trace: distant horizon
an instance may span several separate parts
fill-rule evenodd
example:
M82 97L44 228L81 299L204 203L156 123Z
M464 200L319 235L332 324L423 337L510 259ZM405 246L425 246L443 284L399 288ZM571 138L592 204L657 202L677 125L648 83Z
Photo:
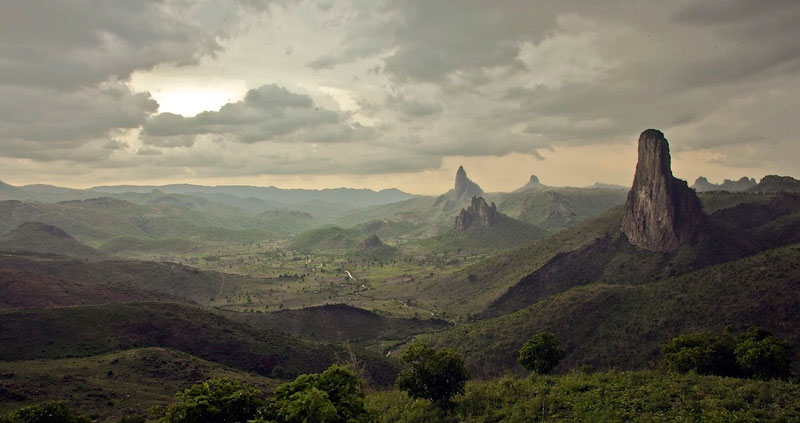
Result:
M0 22L0 169L13 184L49 183L78 189L97 185L191 183L210 185L232 184L317 189L345 186L377 190L391 187L425 196L446 191L459 164L488 192L516 190L533 173L552 186L590 186L596 182L627 186L632 180L638 134L651 127L662 131L671 144L674 175L691 183L700 175L714 181L771 175L800 175L800 139L795 116L800 115L799 37L800 3L742 0L731 2L649 2L645 4L542 1L535 2L353 1L244 2L237 0L202 2L164 0L136 5L115 1L77 4L13 2L4 6Z

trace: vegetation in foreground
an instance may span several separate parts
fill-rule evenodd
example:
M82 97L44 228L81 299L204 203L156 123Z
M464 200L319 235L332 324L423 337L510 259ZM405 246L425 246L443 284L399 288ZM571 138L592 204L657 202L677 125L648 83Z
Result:
M800 420L800 387L795 383L780 381L761 381L692 374L676 374L651 371L636 372L572 373L560 376L544 376L535 374L523 379L509 377L487 381L475 381L467 384L464 396L455 398L448 413L426 401L412 399L398 391L379 392L366 397L366 406L379 423L501 422L506 423L529 422L791 422Z

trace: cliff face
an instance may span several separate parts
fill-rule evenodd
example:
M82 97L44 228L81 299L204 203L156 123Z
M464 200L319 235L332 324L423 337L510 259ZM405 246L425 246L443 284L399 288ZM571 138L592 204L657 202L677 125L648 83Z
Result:
M488 205L483 197L473 197L471 204L468 209L462 209L455 221L455 227L457 231L465 231L473 225L478 225L488 227L493 226L497 221L499 215L495 203Z
M694 191L690 189L685 181L673 177L671 169L671 161L668 142L660 131L650 128L640 135L638 146L638 160L633 185L628 195L625 215L623 219L621 229L626 235L630 243L638 247L653 251L674 251L684 244L696 241L704 229L705 219L701 204Z

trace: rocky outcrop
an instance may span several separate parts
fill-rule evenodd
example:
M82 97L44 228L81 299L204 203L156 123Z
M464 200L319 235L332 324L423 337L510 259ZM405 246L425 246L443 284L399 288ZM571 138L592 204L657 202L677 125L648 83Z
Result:
M547 187L541 183L539 179L536 175L531 175L530 178L529 182L527 183L523 186L515 191L515 192L519 192L534 189L539 189Z
M481 188L475 183L468 178L462 165L457 170L452 200L459 201L463 199L482 196L484 194Z
M788 176L767 175L755 186L748 190L754 192L770 193L779 192L789 192L796 193L800 192L800 180L798 180Z
M472 197L482 197L484 193L480 186L468 178L463 166L459 166L456 175L454 188L446 193L437 198L434 207L443 204L445 210L451 210L457 207L461 207L470 202Z
M752 178L743 177L736 181L725 179L722 184L716 184L709 182L707 178L701 176L697 178L693 186L694 190L698 192L720 191L737 192L745 191L755 186L756 186L756 180Z
M458 231L465 231L474 225L489 227L493 226L497 222L499 215L495 203L488 205L483 197L473 197L471 201L471 205L466 209L461 210L455 221L455 229Z
M694 191L690 189L685 181L673 177L671 169L671 161L668 142L659 130L649 129L641 133L638 144L638 160L633 185L629 192L621 228L631 244L644 249L654 251L674 251L682 245L696 241L702 236L706 221L701 204Z

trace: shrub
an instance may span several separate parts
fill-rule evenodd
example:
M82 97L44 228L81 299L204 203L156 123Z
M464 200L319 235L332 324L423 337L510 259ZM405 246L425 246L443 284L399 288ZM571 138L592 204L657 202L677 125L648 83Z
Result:
M736 361L745 373L752 377L763 379L786 378L790 375L791 369L792 348L790 344L776 338L767 332L756 327L752 327L740 336L734 352Z
M518 363L528 370L540 374L545 374L549 372L558 365L561 359L565 356L565 352L559 348L559 342L555 335L549 332L542 332L533 336L526 341L521 348L519 354Z
M298 376L294 381L285 383L277 387L266 408L262 409L256 422L273 422L290 423L313 422L342 423L365 423L369 421L369 416L364 408L364 396L361 390L361 382L353 371L344 366L334 365L320 374L308 374Z
M407 392L410 397L415 398L428 399L441 408L449 408L451 399L454 395L463 394L466 381L469 379L469 373L461 356L454 349L443 349L437 350L427 345L419 343L413 343L408 346L399 357L409 366L399 373L396 381L398 388Z
M65 401L59 401L57 402L51 402L32 406L24 407L4 417L0 417L0 422L5 423L88 423L91 421L88 417L79 415L72 414Z
M224 378L217 378L198 383L181 392L175 394L176 401L167 406L158 420L159 423L231 423L246 422L255 417L258 410L264 403L260 398L261 392L255 388L238 381Z

